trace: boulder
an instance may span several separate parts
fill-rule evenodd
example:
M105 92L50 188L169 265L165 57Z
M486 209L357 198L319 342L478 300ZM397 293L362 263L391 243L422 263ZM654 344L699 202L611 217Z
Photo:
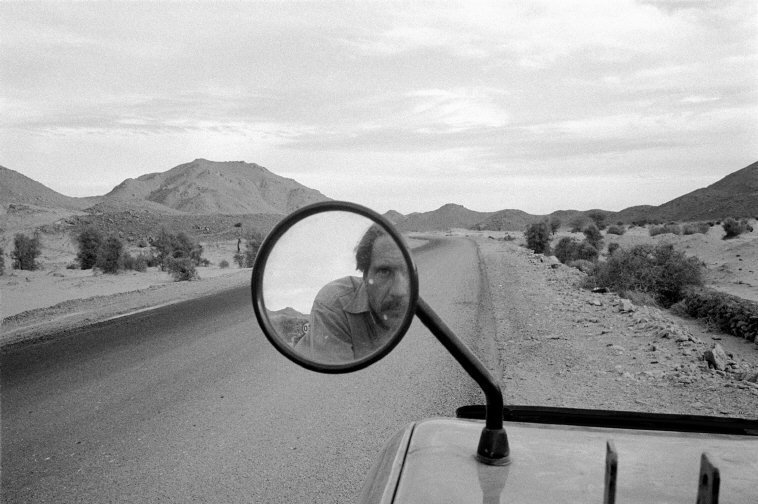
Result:
M619 308L619 312L624 313L630 313L636 311L636 307L635 306L630 300L626 299L621 299L620 301Z
M726 368L729 360L726 354L721 345L717 343L712 349L705 351L703 357L705 361L709 364L709 367L712 367L719 371L724 371Z

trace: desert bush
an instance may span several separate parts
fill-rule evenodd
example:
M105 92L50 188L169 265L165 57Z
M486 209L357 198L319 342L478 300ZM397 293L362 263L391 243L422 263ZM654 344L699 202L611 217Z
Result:
M550 228L551 234L554 236L558 230L559 230L562 223L560 219L556 216L551 216L549 219L548 224Z
M620 293L628 291L636 291L652 295L662 306L667 307L681 299L685 288L702 285L702 262L695 257L687 257L681 252L676 251L671 244L663 244L655 245L645 244L635 246L628 250L619 249L603 263L599 263L586 283L585 287L605 287Z
M571 220L569 224L570 228L570 232L575 233L580 233L584 227L586 223L586 219L581 216L577 216Z
M124 269L131 270L139 272L146 272L148 265L148 256L141 253L135 256L133 256L127 252L123 256L123 265Z
M733 218L728 218L723 221L722 227L726 233L723 239L728 239L733 238L742 234L746 232L751 232L753 229L749 224L747 220L743 218L740 222Z
M589 275L593 272L596 266L596 262L580 259L568 261L567 266L569 266L578 269L583 272Z
M724 332L753 341L758 341L758 303L747 300L728 294L705 288L690 288L685 291L683 298L679 305L689 315L698 318L702 318L714 323Z
M103 242L97 252L97 256L95 266L103 271L104 273L115 274L121 269L123 269L123 244L116 236L108 236Z
M77 259L82 270L92 269L96 262L98 252L104 240L102 235L95 227L87 227L79 233L76 238L78 246Z
M606 232L607 234L622 235L624 234L626 230L625 230L623 226L614 225L610 226L609 226Z
M609 243L607 247L607 251L608 255L611 255L616 251L620 249L620 247L619 243L613 242Z
M649 234L651 237L656 235L669 233L677 235L681 235L682 231L681 227L677 224L668 223L664 225L654 226L649 229Z
M252 268L259 249L264 238L264 234L256 230L252 230L248 235L246 239L246 244L244 256L246 267Z
M682 234L685 235L702 234L706 234L709 230L711 226L705 222L700 222L696 223L690 223L682 225Z
M546 255L550 253L550 231L547 223L543 222L539 222L528 225L525 231L525 235L527 242L527 247L536 253L546 254Z
M219 264L219 268L224 269L228 268L229 267L229 263L226 259L222 259Z
M595 261L598 256L598 250L586 241L580 242L573 238L569 237L563 237L558 243L555 248L554 253L561 263L566 264L578 260Z
M169 257L167 260L166 267L169 273L171 274L175 281L190 281L198 278L194 262L190 257L183 257L177 258Z
M594 247L599 250L601 247L601 243L603 238L600 232L599 228L592 224L590 224L584 229L583 233L587 242Z
M0 275L4 275L5 262L4 251L3 247L0 247Z
M157 251L157 256L158 262L162 269L166 271L168 264L168 259L189 258L195 266L202 264L203 247L193 241L193 239L183 232L175 234L169 232L163 227L159 233L153 244Z
M605 220L606 216L602 211L596 210L591 210L587 215L593 222L598 229L601 230L605 229L606 225Z
M11 255L13 262L13 268L21 270L36 270L39 266L35 259L41 254L39 237L36 234L31 238L21 233L17 233L14 237L14 249Z

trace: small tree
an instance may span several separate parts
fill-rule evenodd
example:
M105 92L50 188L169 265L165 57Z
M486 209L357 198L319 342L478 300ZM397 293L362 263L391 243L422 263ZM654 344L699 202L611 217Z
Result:
M109 236L102 244L98 251L95 266L101 269L104 273L115 274L121 269L123 268L123 260L122 256L123 252L123 244L116 236Z
M547 222L539 222L526 226L525 235L527 242L527 247L536 253L549 254L550 252L550 231Z
M17 233L14 238L14 249L12 253L13 265L14 269L27 270L35 270L39 267L35 259L41 254L39 236L36 234L31 238L21 233Z
M103 243L103 236L98 230L93 227L86 227L77 237L79 250L77 254L77 259L82 270L91 269L96 263L98 252Z

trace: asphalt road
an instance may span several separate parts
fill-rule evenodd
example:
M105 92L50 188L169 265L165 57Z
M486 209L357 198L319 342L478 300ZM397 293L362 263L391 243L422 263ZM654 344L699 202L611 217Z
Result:
M386 439L408 422L431 416L452 416L457 406L483 400L476 387L428 331L417 320L394 353L367 369L348 375L322 375L299 368L271 348L255 322L248 289L240 289L139 314L61 336L53 341L2 354L2 489L4 502L183 502L352 502L359 492L365 475ZM417 253L422 296L459 336L478 349L478 330L490 315L479 310L481 288L476 247L470 241L444 240Z

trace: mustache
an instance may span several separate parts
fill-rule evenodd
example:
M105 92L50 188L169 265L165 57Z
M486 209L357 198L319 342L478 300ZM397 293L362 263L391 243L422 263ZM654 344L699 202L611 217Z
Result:
M407 307L407 300L401 297L390 299L383 302L380 306L380 311L394 311L404 309Z

